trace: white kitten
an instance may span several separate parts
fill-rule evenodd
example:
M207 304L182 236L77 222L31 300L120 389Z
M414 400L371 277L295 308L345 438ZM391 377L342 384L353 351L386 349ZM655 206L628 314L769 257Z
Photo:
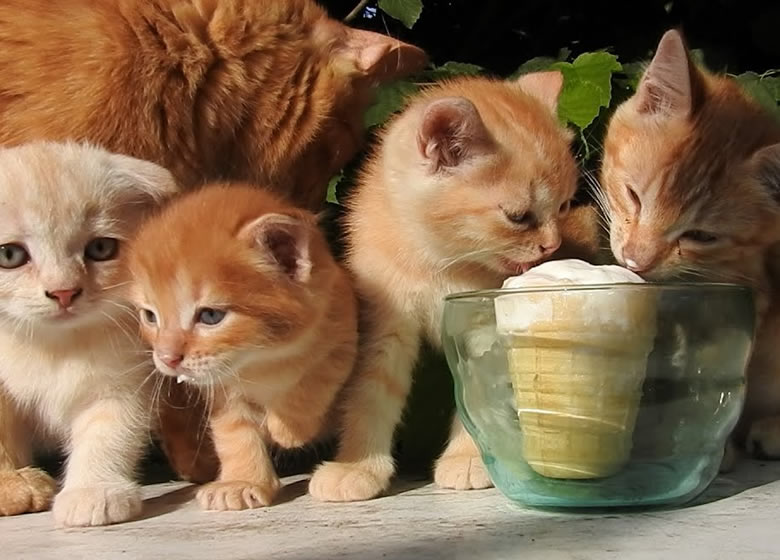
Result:
M176 188L170 173L155 164L77 144L37 143L0 150L0 514L7 515L48 509L55 489L54 480L31 464L33 449L63 446L69 454L63 488L54 500L53 511L57 525L74 526L99 525L124 521L138 514L141 508L140 488L133 482L134 472L149 437L150 391L145 381L153 368L137 334L137 324L122 295L127 281L122 248L144 216Z

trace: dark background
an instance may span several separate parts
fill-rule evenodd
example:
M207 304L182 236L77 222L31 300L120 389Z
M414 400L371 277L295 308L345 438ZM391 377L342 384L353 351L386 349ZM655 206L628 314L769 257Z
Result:
M477 64L498 75L508 75L524 61L536 56L556 56L561 48L570 48L573 58L582 52L606 49L618 55L622 63L648 58L664 30L674 27L682 29L691 48L704 50L706 64L713 69L739 73L751 70L758 72L780 67L780 0L694 0L672 1L645 0L423 0L424 8L418 23L410 31L397 21L379 12L372 18L362 15L351 22L353 26L386 33L424 48L437 65L451 60ZM320 0L333 17L341 19L357 5L357 0ZM375 8L377 2L373 1L367 5Z

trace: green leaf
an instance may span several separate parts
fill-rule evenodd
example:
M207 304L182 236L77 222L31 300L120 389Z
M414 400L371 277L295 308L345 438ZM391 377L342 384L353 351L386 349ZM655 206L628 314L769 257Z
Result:
M476 75L484 71L483 67L473 64L449 61L442 65L434 68L434 72L442 72L451 75Z
M366 112L364 116L364 124L366 128L384 124L390 116L403 108L406 98L418 90L418 86L413 83L405 81L399 81L385 85L379 88L377 94L375 102Z
M344 177L343 171L340 171L338 174L332 177L328 184L326 199L326 202L336 204L340 204L338 200L337 193L337 187Z
M411 29L418 20L421 14L423 7L422 0L379 0L378 4L379 8L392 17L402 22L407 28Z
M621 70L622 66L614 55L604 52L596 52L579 55L572 63L564 62L555 62L551 68L560 70L564 76L564 86L558 104L559 117L566 122L573 124L582 130L588 127L598 115L601 108L609 106L611 99L612 77L613 73Z
M761 105L771 112L780 117L780 110L777 105L780 101L780 77L774 77L766 74L760 75L750 71L734 77L743 88L750 95Z
M509 76L509 79L513 79L527 73L546 70L550 68L557 60L551 57L539 56L531 59L522 64L518 69Z

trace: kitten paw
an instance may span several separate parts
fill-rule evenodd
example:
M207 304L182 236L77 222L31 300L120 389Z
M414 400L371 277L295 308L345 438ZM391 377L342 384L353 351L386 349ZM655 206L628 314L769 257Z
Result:
M281 485L280 479L273 479L272 481L262 484L239 481L214 482L207 484L198 490L196 497L202 509L216 511L230 511L252 509L271 505Z
M746 442L747 451L755 458L764 460L773 459L780 459L780 417L769 417L755 421L751 426Z
M27 467L13 471L0 471L0 515L7 516L43 511L49 509L56 490L56 482L43 470L31 467Z
M376 497L388 489L394 470L392 458L384 458L347 463L335 462L327 462L318 467L313 474L309 483L309 493L315 498L322 501L339 502L368 500Z
M62 527L81 527L106 525L128 521L138 516L142 509L142 502L140 488L131 483L102 484L91 487L70 489L66 487L54 500L53 512L56 525Z
M438 487L460 490L480 489L489 488L493 486L481 458L478 456L458 454L460 455L443 455L436 463L434 474L434 481Z

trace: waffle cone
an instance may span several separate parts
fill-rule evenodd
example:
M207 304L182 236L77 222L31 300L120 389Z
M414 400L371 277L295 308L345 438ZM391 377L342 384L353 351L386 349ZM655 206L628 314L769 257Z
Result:
M505 334L509 369L523 437L523 452L526 461L535 471L546 477L578 479L608 477L619 471L628 461L632 445L632 436L640 401L648 355L652 348L655 331L655 306L646 293L636 292L609 300L611 312L620 313L621 321L599 322L587 313L597 305L607 305L592 300L607 294L525 294L526 298L547 298L543 303L552 311L542 320L535 321L521 332Z

